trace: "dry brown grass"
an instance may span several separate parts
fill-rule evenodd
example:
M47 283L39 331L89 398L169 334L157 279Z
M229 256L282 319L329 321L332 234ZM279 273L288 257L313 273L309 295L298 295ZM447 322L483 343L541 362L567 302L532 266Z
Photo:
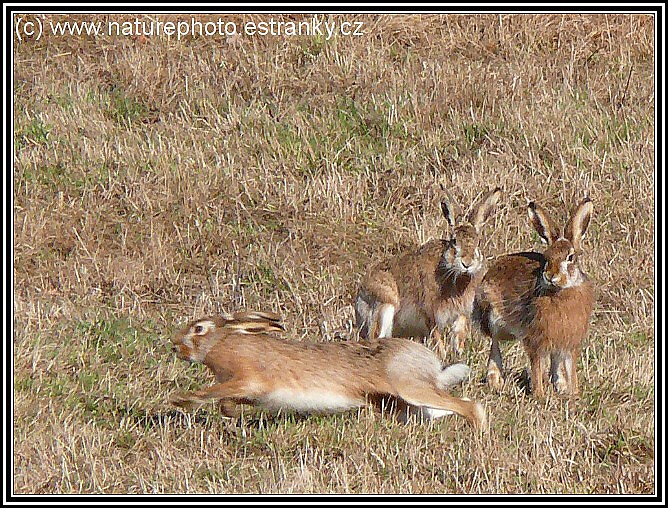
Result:
M363 37L256 37L190 39L56 36L16 44L14 76L14 493L57 493L615 493L650 494L655 491L654 176L654 25L651 17L636 15L357 15L328 16L328 20L364 21ZM476 333L466 355L477 376L462 392L486 404L492 420L490 436L476 439L463 421L452 417L431 425L404 425L368 412L306 418L250 413L231 425L210 406L185 416L165 404L172 391L210 383L210 374L176 360L166 349L168 334L185 319L224 310L267 309L283 313L291 337L314 341L354 339L352 301L364 269L370 261L445 234L437 206L441 183L466 205L492 184L504 186L503 207L486 228L488 256L539 247L524 213L527 200L537 200L562 217L573 202L587 193L594 201L595 215L586 240L584 267L600 287L592 327L578 367L584 391L579 399L535 401L511 380L502 394L491 394L481 382L488 344ZM505 346L508 367L517 374L528 364L519 344ZM238 22L270 16L229 16Z

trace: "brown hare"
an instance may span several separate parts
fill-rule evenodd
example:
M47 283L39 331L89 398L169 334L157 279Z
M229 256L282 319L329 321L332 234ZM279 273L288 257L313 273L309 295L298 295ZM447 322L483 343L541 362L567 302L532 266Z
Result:
M558 393L578 394L576 364L582 341L586 337L595 299L593 284L578 265L578 257L581 253L581 243L590 221L593 207L591 200L586 198L575 207L568 222L561 233L545 210L533 202L528 205L528 213L532 226L547 245L544 253L524 252L502 256L492 263L478 288L474 304L473 319L487 336L491 336L491 347L487 375L487 384L496 390L503 386L502 361L499 340L520 339L530 359L532 391L537 398L544 395L544 379L548 355L550 359L550 376Z
M372 267L363 279L355 303L357 327L362 337L372 340L390 337L429 337L433 332L440 357L445 360L446 354L443 335L446 328L451 334L451 346L456 355L462 354L465 340L470 331L469 320L476 287L482 278L484 259L479 248L481 227L491 214L501 195L501 188L496 188L483 196L472 209L464 222L456 224L452 199L442 200L441 209L451 229L450 239L432 240L416 250L402 254Z
M372 345L356 342L316 343L283 340L269 333L284 330L279 316L272 313L248 312L224 316L209 317L191 322L172 336L173 348L178 357L193 362L202 362L212 370L217 381L213 386L174 397L171 401L181 407L195 406L210 400L221 400L226 403L249 404L272 410L287 410L301 412L337 412L364 405L367 400L374 402L385 396L392 397L424 411L427 417L437 417L453 412L463 416L477 428L485 427L485 412L480 404L451 396L445 390L469 377L469 368L463 364L455 364L444 369L434 353L420 344L404 339L388 339Z

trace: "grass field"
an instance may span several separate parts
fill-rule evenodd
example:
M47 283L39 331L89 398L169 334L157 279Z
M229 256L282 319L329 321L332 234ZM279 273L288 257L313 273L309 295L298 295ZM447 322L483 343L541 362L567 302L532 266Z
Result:
M655 387L654 278L655 257L654 20L641 15L364 15L322 16L329 23L361 22L362 35L192 37L53 35L14 42L14 185L13 489L16 494L84 493L595 494L651 494L655 492ZM183 321L208 314L241 309L272 310L283 314L289 338L307 341L355 340L353 299L367 265L449 232L438 208L443 184L464 208L493 185L503 187L501 207L485 227L485 256L542 247L526 218L526 204L535 199L563 221L570 206L586 195L593 199L594 211L581 264L597 285L597 303L578 367L582 393L576 400L561 399L550 389L545 400L534 400L517 380L529 363L519 343L503 347L510 376L502 393L491 393L483 383L488 342L475 330L464 354L476 376L456 392L484 403L491 419L490 433L477 437L462 418L446 418L427 425L403 424L367 409L330 416L271 415L247 409L239 420L224 419L213 404L185 414L166 403L172 393L208 385L214 379L205 368L180 361L169 351L169 336ZM136 16L51 16L39 21L129 21ZM267 20L270 15L220 16L237 24ZM312 16L275 16L274 20L310 21ZM197 16L203 23L219 16Z

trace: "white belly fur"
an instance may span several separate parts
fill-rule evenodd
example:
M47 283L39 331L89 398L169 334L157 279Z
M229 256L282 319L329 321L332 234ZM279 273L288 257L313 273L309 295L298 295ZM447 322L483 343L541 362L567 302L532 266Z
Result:
M441 330L445 330L451 327L452 323L463 313L461 313L454 309L448 309L437 312L435 317L437 325Z
M396 314L394 318L393 336L398 337L421 337L428 336L431 331L425 318L419 313L414 305L410 304L404 304Z
M312 411L333 412L344 411L364 404L363 400L355 399L340 393L322 390L316 390L306 391L287 388L282 388L276 390L262 398L259 402L268 409L275 410Z

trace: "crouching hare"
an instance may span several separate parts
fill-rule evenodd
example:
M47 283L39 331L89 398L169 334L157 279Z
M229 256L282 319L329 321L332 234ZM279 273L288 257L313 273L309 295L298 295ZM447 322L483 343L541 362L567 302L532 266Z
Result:
M532 391L537 398L543 396L548 355L550 362L550 378L559 393L574 395L578 393L576 365L582 341L586 337L595 299L593 284L578 265L578 257L581 253L581 243L590 221L593 207L591 200L586 198L575 207L563 231L559 231L545 210L533 202L528 205L528 214L533 227L548 247L543 253L525 252L502 256L492 263L478 289L474 304L473 319L492 341L486 381L491 388L499 389L503 386L502 361L499 340L520 339L530 359Z
M450 332L452 349L457 356L462 353L465 340L470 332L469 320L476 287L482 278L484 259L480 251L480 229L492 213L501 195L501 188L496 188L483 196L472 209L464 222L457 224L455 220L454 203L448 199L442 201L441 208L451 230L451 238L430 241L415 251L405 253L372 267L363 279L355 304L357 327L362 337L372 340L390 337L429 337L433 332L440 357L446 359L446 351L442 336L446 329Z
M420 344L404 339L389 339L372 345L356 342L314 343L286 340L273 336L271 332L284 330L279 316L272 313L248 312L224 316L209 317L191 322L172 336L173 348L179 358L193 362L202 362L212 370L217 382L213 386L173 397L172 402L181 407L196 406L210 400L220 400L228 404L249 404L271 410L284 410L302 412L339 412L380 400L384 396L393 397L419 409L429 418L439 417L453 412L465 417L476 428L485 429L486 416L481 404L451 396L445 390L469 377L469 368L462 364L452 365L444 369L434 353Z

